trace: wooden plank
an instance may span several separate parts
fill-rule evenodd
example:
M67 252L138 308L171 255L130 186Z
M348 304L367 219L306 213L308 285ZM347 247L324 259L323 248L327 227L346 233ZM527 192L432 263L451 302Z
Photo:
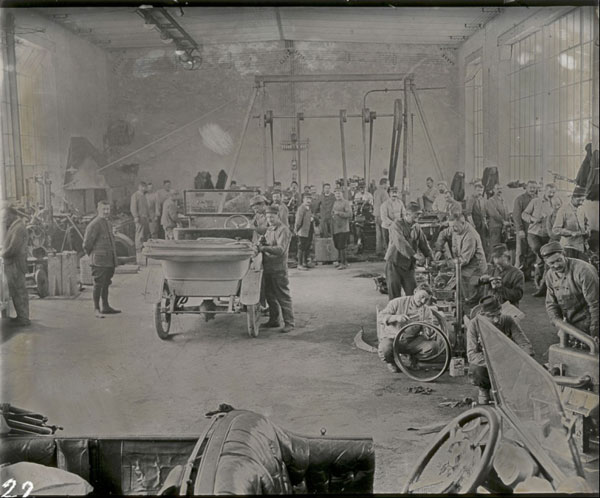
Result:
M48 254L48 272L49 292L49 296L56 296L61 295L62 285L62 259L60 254Z
M61 295L66 296L74 296L77 292L78 277L77 272L77 253L74 251L64 251L66 252L60 253L62 261L62 282Z

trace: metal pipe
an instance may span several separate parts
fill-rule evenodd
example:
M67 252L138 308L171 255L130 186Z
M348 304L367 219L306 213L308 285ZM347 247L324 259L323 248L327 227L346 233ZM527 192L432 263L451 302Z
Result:
M339 116L340 124L341 149L342 155L342 159L343 175L344 183L343 187L344 197L346 199L348 198L347 193L348 182L347 179L347 168L345 150L344 122L346 121L346 114L345 110L340 110Z
M552 323L559 328L558 337L559 335L560 346L564 348L566 347L566 336L569 335L586 344L590 348L589 354L594 356L598 354L597 346L592 337L581 331L572 325L560 319L554 319Z
M407 85L412 83L412 76L404 79L404 85L403 94L404 98L403 121L404 132L403 137L403 152L402 175L402 200L406 205L406 197L408 186L407 187L408 167L408 90Z
M575 388L581 388L593 382L591 376L584 374L579 377L563 376L553 376L553 380L558 384L562 386L567 386Z
M303 119L338 119L340 115L303 115ZM273 115L273 119L296 119L298 116L286 115L281 115L279 116ZM364 116L361 114L347 114L345 118L361 118ZM377 114L377 118L382 117L393 117L395 114ZM256 119L260 119L263 118L259 115L254 115L253 118Z
M382 74L305 74L283 75L259 75L255 76L255 83L262 86L267 83L290 83L299 82L314 83L341 82L364 81L399 81L404 80L405 74L392 73Z
M302 189L301 165L301 141L300 126L300 122L303 118L302 113L297 113L296 120L296 132L297 142L296 152L297 162L298 180L298 184L299 190Z
M434 160L434 163L438 171L441 180L445 180L445 178L436 153L430 134L419 96L411 84L411 92L414 96L417 109L419 115L425 132L426 138L427 143Z

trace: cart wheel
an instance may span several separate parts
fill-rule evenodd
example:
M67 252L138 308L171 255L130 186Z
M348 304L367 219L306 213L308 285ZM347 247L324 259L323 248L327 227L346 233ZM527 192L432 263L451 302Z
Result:
M246 305L247 327L249 336L255 338L259 336L260 320L261 315L260 310L260 303L253 305Z
M37 293L40 298L46 298L49 294L49 287L47 275L43 269L40 269L35 272L34 277Z
M479 485L485 481L492 466L494 454L499 436L500 427L498 417L493 410L482 407L476 407L458 416L446 426L418 461L401 493L426 493L443 494L474 493Z
M155 329L160 339L164 340L168 339L172 316L170 312L166 311L170 306L171 298L168 287L165 283L163 287L163 291L161 299L158 303L155 303L154 310Z
M451 347L447 337L439 327L427 322L411 322L403 326L393 340L393 355L395 364L411 379L422 382L430 382L436 380L448 369L452 354ZM406 341L405 333L414 326L421 327L421 332L409 341ZM426 345L425 351L412 353L406 349L411 346L415 347L419 343ZM424 337L423 332L429 333L429 338Z

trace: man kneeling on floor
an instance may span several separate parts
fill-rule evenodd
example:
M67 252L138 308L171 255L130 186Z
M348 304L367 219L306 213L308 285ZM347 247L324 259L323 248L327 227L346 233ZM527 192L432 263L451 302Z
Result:
M469 376L471 377L473 384L479 388L478 404L488 404L490 399L489 392L491 388L490 380L481 343L479 327L476 322L472 321L468 324L467 333L467 357L469 364ZM535 356L531 343L517 322L510 316L501 313L501 304L495 296L491 295L482 298L480 302L481 308L480 314L489 319L492 324L531 356Z
M379 323L378 330L378 352L380 359L386 363L389 370L393 372L400 372L394 361L393 346L394 339L402 327L408 323L417 321L434 323L434 317L431 309L427 304L432 296L432 291L428 284L422 283L417 286L413 295L395 298L379 313L378 318ZM428 356L435 352L437 347L437 342L422 334L423 326L417 325L407 329L403 334L400 343L399 353L409 355L415 360L422 356Z
M280 327L280 313L284 322L284 328L280 331L285 333L294 329L294 318L288 278L287 264L289 247L292 235L288 227L283 224L280 219L278 206L269 206L266 210L266 219L268 227L264 237L264 243L258 244L256 251L263 254L263 266L264 274L263 279L265 287L265 295L269 308L269 320L264 326L269 327Z

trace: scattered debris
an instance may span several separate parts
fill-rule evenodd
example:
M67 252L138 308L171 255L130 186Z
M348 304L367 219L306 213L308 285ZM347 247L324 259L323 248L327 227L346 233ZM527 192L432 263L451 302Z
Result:
M443 399L446 400L438 404L438 406L445 407L449 407L453 408L460 407L469 407L473 404L474 400L470 397L466 397L461 400L449 400L446 398Z
M375 353L377 352L377 348L366 343L363 339L364 328L362 326L361 328L354 338L354 343L356 347L362 350L366 351L370 353Z
M410 431L416 431L419 435L423 435L432 433L436 433L442 430L447 424L447 422L439 422L428 425L419 427L408 427L407 430Z
M367 272L364 272L354 275L354 278L372 278L377 277L381 275L380 273Z
M430 395L435 390L429 387L416 386L412 386L407 388L408 392L411 393L417 394Z

